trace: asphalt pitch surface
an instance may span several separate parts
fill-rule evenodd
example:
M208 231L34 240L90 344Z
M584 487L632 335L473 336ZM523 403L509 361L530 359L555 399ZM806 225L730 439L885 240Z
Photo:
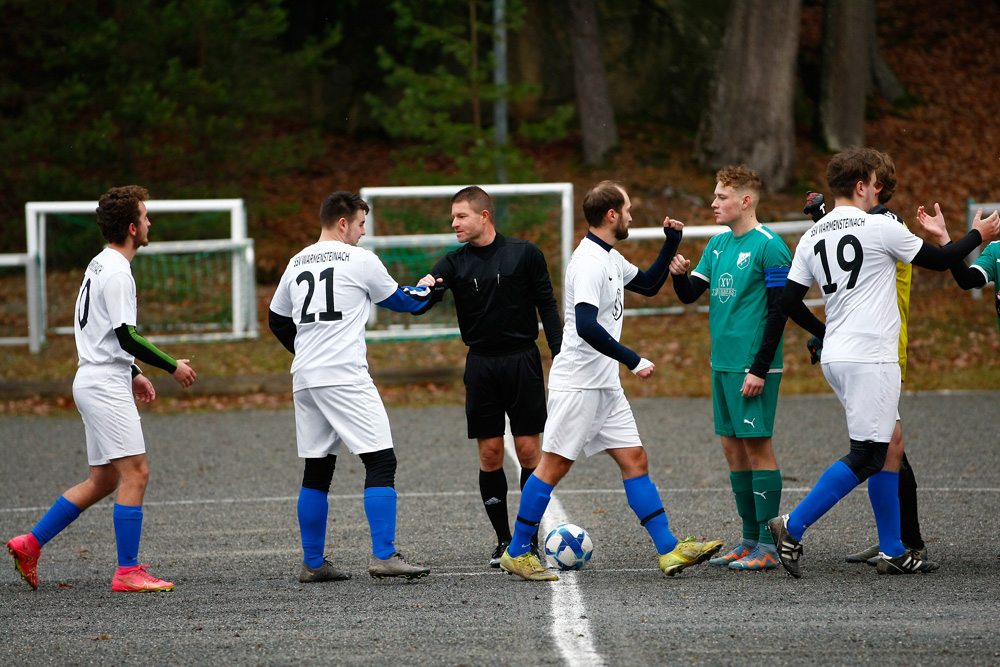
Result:
M802 579L794 580L782 570L743 574L704 564L668 579L658 571L654 546L627 505L616 465L605 456L580 460L555 493L569 519L589 529L597 549L588 567L554 584L525 582L486 567L493 539L478 495L476 447L465 438L461 407L390 411L399 465L397 546L407 558L432 566L431 576L415 582L370 580L366 567L370 544L362 504L363 467L355 456L341 455L331 492L327 550L335 564L354 573L350 581L305 585L297 581L301 554L295 513L302 465L295 455L293 415L289 410L143 417L151 470L140 556L154 574L178 584L173 594L115 594L110 589L115 556L110 500L93 507L42 550L37 592L21 581L8 558L0 570L0 659L5 664L432 664L773 664L1000 664L997 618L1000 584L1000 456L996 412L1000 392L904 395L900 405L907 451L917 475L923 532L940 570L932 575L877 576L872 567L844 563L844 555L877 541L866 490L855 490L805 534ZM648 399L632 403L674 533L733 542L740 533L723 457L712 428L710 400ZM30 529L62 491L86 475L82 423L74 418L0 417L0 534L5 540ZM829 464L847 451L846 425L839 402L827 395L781 398L774 444L786 483L781 511L790 511ZM513 466L507 462L509 486L518 488Z

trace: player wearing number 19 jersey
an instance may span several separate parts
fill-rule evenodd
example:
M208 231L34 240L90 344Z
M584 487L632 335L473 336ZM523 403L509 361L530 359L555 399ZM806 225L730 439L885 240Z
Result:
M40 548L74 521L84 510L116 491L113 518L119 566L111 584L114 592L172 591L175 584L152 577L137 560L143 519L142 503L149 473L139 415L132 395L149 404L155 397L154 387L133 362L138 360L166 370L185 388L197 378L185 359L175 360L163 353L136 332L137 313L136 290L130 264L139 248L147 245L150 223L144 202L149 192L136 185L109 189L101 198L97 210L98 225L109 246L90 261L77 298L74 325L79 362L72 393L84 422L90 471L88 479L65 491L30 533L13 538L6 544L17 569L33 589L39 584L36 568Z
M324 556L329 491L341 444L360 457L366 469L364 503L372 540L369 574L375 578L392 577L415 578L429 574L429 569L408 564L395 549L396 507L395 475L396 463L387 414L368 370L364 329L373 302L399 312L422 312L429 304L430 291L399 287L373 252L358 247L369 206L354 193L339 190L328 197L321 207L322 232L318 241L291 258L270 304L269 325L282 344L295 356L291 367L298 453L306 461L298 503L298 515L304 556L299 578L302 583L348 579L350 574L338 570Z
M902 450L889 451L889 442L898 417L900 370L898 359L900 320L896 299L896 259L942 272L977 246L985 233L996 235L996 225L983 225L945 250L928 245L889 217L866 213L877 201L876 159L869 149L848 149L830 160L827 176L830 188L836 198L836 208L807 231L797 246L782 299L785 312L823 340L822 365L824 373L846 411L851 451L825 471L811 491L790 514L769 521L783 566L794 576L800 576L801 537L807 528L866 478L878 529L880 549L879 574L897 574L934 571L937 565L922 560L919 552L906 550L900 539L900 513L898 497L898 472ZM814 280L820 285L826 308L826 330L801 301Z

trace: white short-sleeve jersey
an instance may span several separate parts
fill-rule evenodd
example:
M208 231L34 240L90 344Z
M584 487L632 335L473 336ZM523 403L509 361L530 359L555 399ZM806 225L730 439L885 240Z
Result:
M119 252L111 248L106 248L93 258L87 268L77 298L74 319L74 332L80 367L86 364L119 364L127 366L134 362L134 357L121 348L114 330L124 324L135 326L137 321L136 288L129 261Z
M924 243L896 221L884 215L872 215L852 206L841 206L834 209L805 233L796 248L788 280L808 286L815 280L821 288L826 308L826 329L822 357L823 362L845 361L865 363L898 362L899 335L901 323L896 298L896 259L909 264Z
M280 281L269 308L277 314L292 318L296 326L295 355L291 368L293 379L293 391L309 387L352 384L371 380L366 356L365 327L373 302L380 302L393 294L398 286L377 256L368 250L336 241L322 241L307 247L291 259Z
M574 252L567 268L566 276L563 342L561 350L554 360L549 377L549 389L595 389L620 387L618 361L598 352L579 336L576 327L575 306L580 303L590 304L598 307L597 322L618 342L621 336L624 306L624 286L637 275L638 269L613 248L608 250L589 238L584 238Z

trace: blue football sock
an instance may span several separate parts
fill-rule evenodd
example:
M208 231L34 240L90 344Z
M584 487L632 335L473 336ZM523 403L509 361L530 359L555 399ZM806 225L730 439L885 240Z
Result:
M365 489L364 496L364 505L372 539L372 549L375 556L382 559L386 559L396 553L395 542L396 517L397 513L397 494L395 489L391 487L370 487Z
M663 555L674 549L678 541L669 528L668 519L664 511L663 504L655 484L650 480L649 475L645 474L641 476L623 480L626 494L629 505L646 529L652 538L658 554Z
M527 480L523 487L517 518L514 523L514 530L511 543L508 548L509 555L515 558L524 554L530 549L531 538L538 530L538 525L550 500L554 486L547 484L533 474Z
M77 506L63 496L60 496L31 532L42 547L83 513Z
M807 528L822 516L859 484L859 480L852 470L842 461L838 460L824 471L814 487L789 515L787 529L793 538L800 539Z
M875 516L879 538L880 551L890 557L896 557L906 552L900 538L901 523L900 514L900 506L898 497L899 473L882 470L868 479L868 489L870 500Z
M328 493L313 488L301 487L298 500L297 511L305 564L314 569L322 566L324 558L325 541L328 512Z
M113 522L116 540L119 567L130 567L138 564L138 552L142 529L143 513L141 506L128 506L115 503L113 507Z

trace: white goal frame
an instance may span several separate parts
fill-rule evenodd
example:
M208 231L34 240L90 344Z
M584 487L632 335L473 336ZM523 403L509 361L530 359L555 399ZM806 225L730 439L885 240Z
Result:
M152 242L139 252L146 254L160 254L230 250L232 254L232 278L233 324L231 332L193 333L150 336L150 340L158 342L239 340L259 337L256 303L255 257L253 240L248 238L245 205L242 199L194 199L190 200L151 200L144 202L149 213L228 212L230 217L230 239L163 242ZM48 326L46 278L46 229L48 214L95 214L98 201L64 201L60 202L28 202L25 206L27 252L23 255L0 256L0 265L4 265L5 258L21 258L8 261L26 266L29 335L25 338L0 339L0 344L9 340L13 344L27 342L32 353L37 353L47 340ZM65 327L51 330L56 334L73 333Z
M376 211L375 200L393 198L450 198L467 185L427 186L367 187L360 189L360 197L368 203L370 210L366 217L366 235L360 239L359 245L376 251L380 248L406 246L451 246L457 243L455 233L377 236ZM524 184L495 184L478 186L492 196L517 195L560 195L562 271L563 277L572 252L573 230L573 183L528 183ZM367 331L366 337L371 340L402 340L435 336L454 336L460 333L458 328L416 322L412 325L398 329ZM367 325L374 326L377 322L377 308L372 308Z

